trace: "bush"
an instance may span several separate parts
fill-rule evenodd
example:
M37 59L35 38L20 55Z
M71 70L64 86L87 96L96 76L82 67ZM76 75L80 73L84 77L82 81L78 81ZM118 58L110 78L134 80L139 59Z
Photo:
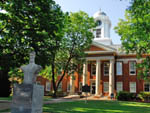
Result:
M57 97L63 97L64 95L63 91L57 91L57 95L56 93Z
M117 95L117 99L120 100L124 101L135 100L137 96L135 93L130 93L126 91L120 91Z
M150 101L150 92L140 92L138 95L139 98L143 101Z

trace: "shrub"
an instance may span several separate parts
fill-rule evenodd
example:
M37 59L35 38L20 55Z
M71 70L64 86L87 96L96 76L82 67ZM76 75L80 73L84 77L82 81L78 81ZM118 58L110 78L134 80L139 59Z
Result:
M131 100L135 100L137 96L136 95L135 93L130 93L126 91L120 91L117 95L117 99L120 100L127 101Z
M140 92L138 95L139 98L143 101L150 101L150 92Z
M63 91L57 91L57 95L56 93L57 97L63 97L64 95Z

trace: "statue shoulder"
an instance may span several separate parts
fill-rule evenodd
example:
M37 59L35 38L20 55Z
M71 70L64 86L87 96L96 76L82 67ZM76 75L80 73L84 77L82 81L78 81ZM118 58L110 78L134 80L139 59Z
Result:
M27 67L24 65L19 68L22 70L23 70Z

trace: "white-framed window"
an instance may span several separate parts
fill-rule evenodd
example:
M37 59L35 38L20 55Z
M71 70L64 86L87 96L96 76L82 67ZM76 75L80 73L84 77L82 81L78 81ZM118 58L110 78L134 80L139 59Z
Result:
M70 92L70 83L68 83L67 86L67 92Z
M79 82L79 92L82 92L82 82Z
M62 91L62 82L61 82L58 87L58 91Z
M144 83L144 91L146 92L150 92L150 83Z
M108 76L109 74L109 67L110 63L108 62L104 62L104 76Z
M136 93L136 82L130 82L130 92L132 93Z
M95 87L96 89L95 84L96 86L95 82L92 82L91 85L91 93L94 94L95 94Z
M109 92L109 82L104 82L104 92Z
M41 81L36 81L36 84L41 85Z
M49 81L46 81L46 91L50 91L51 85Z
M122 68L123 70L122 66L122 62L116 62L116 75L122 75Z
M136 62L134 61L130 61L129 64L129 74L132 75L136 75Z
M123 82L117 82L117 92L123 91Z
M93 62L91 64L91 75L94 76L96 75L96 64L97 63Z
M96 29L96 38L101 38L101 29Z

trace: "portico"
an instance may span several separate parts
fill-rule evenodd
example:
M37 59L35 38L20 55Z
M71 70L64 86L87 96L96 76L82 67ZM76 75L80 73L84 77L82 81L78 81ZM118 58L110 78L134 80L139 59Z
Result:
M114 93L114 56L104 56L102 57L88 57L86 58L86 62L87 63L83 64L83 85L87 84L87 78L88 74L87 76L88 69L87 71L88 67L88 62L91 61L96 61L96 72L95 77L96 75L95 82L95 95L102 95L103 91L102 93L102 89L101 91L100 88L101 83L100 82L102 78L102 74L101 71L102 73L101 68L102 70L101 64L103 60L108 60L110 64L109 67L109 77L108 75L109 79L109 95L110 97L111 93Z

